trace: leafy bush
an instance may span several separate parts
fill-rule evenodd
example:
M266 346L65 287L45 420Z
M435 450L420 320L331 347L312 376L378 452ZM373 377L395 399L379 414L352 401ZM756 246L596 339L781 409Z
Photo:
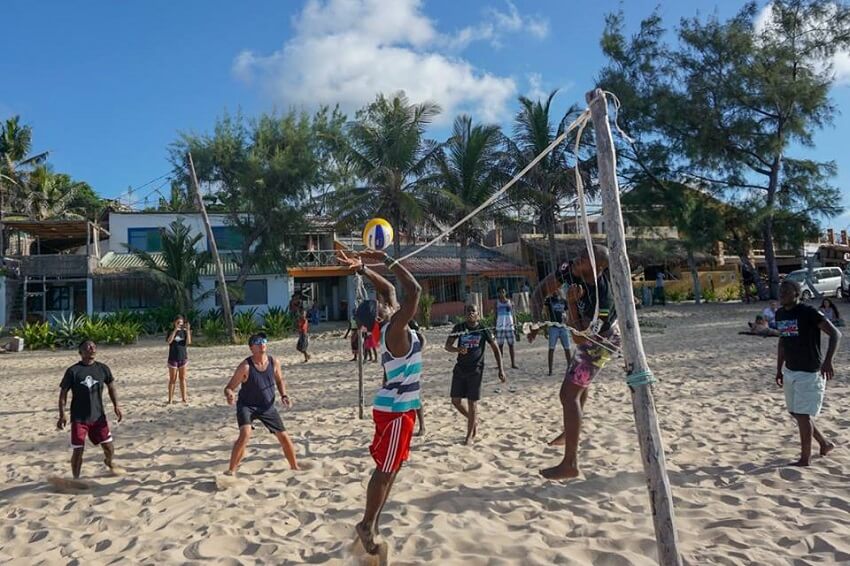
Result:
M665 294L668 301L676 303L681 302L688 296L686 292L682 290L673 289L666 292ZM692 290L691 293L692 296Z
M56 334L47 322L34 322L32 323L26 323L21 329L21 336L24 340L25 346L31 349L54 348L56 341Z
M278 308L270 308L268 312L264 315L263 331L272 337L282 337L290 333L294 328L294 320L289 314L282 309Z
M730 301L737 300L741 299L741 291L740 287L736 286L727 286L723 291L721 295L722 300L726 301Z
M701 295L703 300L707 302L717 301L717 294L715 290L710 288L704 288Z
M226 331L224 322L222 318L210 317L206 317L201 324L201 332L207 342L220 342L225 338Z
M431 317L432 307L436 299L431 295L423 292L420 296L418 308L420 315L420 322L425 328L429 328L431 324Z
M252 308L248 310L234 314L234 329L241 337L247 337L258 331L260 327L256 319L257 308Z
M80 329L87 320L87 317L83 315L75 317L71 315L67 317L63 314L58 318L54 318L53 327L55 335L55 341L56 345L67 348L77 345L81 341L80 336Z

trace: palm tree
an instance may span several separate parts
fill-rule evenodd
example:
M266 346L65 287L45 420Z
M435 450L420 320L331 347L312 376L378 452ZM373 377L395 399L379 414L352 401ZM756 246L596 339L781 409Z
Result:
M156 280L166 286L173 295L174 301L180 311L187 312L193 307L196 298L194 294L200 284L200 276L203 269L211 260L211 255L208 251L198 252L195 245L203 238L202 234L191 235L191 229L179 218L161 233L162 254L156 256L146 251L128 247L133 254L140 259Z
M57 218L67 218L80 219L84 217L85 211L77 208L74 202L80 194L85 184L80 182L74 182L68 175L52 173L48 165L41 164L35 167L27 177L25 185L25 189L19 198L19 204L21 211L30 219L42 221Z
M558 263L555 239L555 229L565 197L575 195L575 183L573 171L567 162L565 149L566 144L556 148L544 158L519 181L516 193L518 198L533 209L537 221L543 228L548 238L550 271L554 272ZM558 91L554 89L545 101L533 101L523 96L519 97L520 109L515 118L513 139L506 139L507 151L514 173L519 172L566 130L568 117L576 113L578 107L572 106L554 128L551 122L551 103Z
M501 161L503 136L497 125L474 124L469 116L461 115L455 119L452 135L435 156L436 176L435 180L440 188L436 194L438 201L432 209L445 212L439 218L453 225L487 200L498 189L505 177ZM492 207L484 210L456 229L453 235L460 245L460 263L461 299L466 300L467 251L470 241L482 233L486 220L493 217Z
M409 232L427 219L427 203L422 179L439 147L434 141L424 139L425 131L431 121L441 110L436 103L411 104L403 91L388 98L381 94L370 105L358 112L356 120L348 126L351 160L363 185L353 188L341 188L336 208L341 222L349 226L359 226L371 216L384 216L392 223L396 233ZM393 242L395 257L400 256L400 238L396 237Z
M29 155L32 143L32 131L30 126L20 124L20 116L13 116L0 125L0 223L4 216L4 211L8 208L20 213L21 200L26 193L26 176L33 167L45 161L49 153L45 152L34 155ZM5 251L3 233L0 229L0 258Z

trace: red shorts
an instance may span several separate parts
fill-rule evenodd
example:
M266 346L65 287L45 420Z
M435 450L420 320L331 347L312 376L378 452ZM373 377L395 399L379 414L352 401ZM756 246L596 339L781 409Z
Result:
M391 473L398 471L404 461L408 459L416 418L416 411L412 410L402 413L379 411L373 409L373 419L375 423L375 434L369 449L379 471Z
M84 448L87 435L89 439L95 446L113 441L105 415L98 420L92 423L74 422L71 423L71 449Z

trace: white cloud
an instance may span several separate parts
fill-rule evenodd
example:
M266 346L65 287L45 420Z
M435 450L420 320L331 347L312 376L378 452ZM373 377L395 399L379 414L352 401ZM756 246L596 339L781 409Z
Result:
M850 51L846 50L842 51L837 51L827 63L831 66L836 83L844 85L850 84ZM757 14L754 23L755 30L760 33L770 29L772 26L772 3L769 3ZM818 64L823 64L823 60L815 63Z
M474 26L466 27L449 39L449 46L462 49L474 41L488 41L493 47L498 48L502 46L501 39L504 35L509 33L514 34L525 33L537 39L543 39L548 36L549 30L548 20L536 15L528 16L521 15L515 5L507 0L506 5L507 11L503 11L493 8L488 9L485 13L486 20Z
M293 20L294 35L279 50L269 54L261 54L248 50L239 53L232 65L233 76L248 84L255 84L276 101L289 105L313 107L320 104L339 104L346 112L351 112L371 101L379 91L387 94L403 89L413 102L436 101L444 110L438 121L449 122L459 111L472 112L479 120L496 121L506 116L508 104L517 93L517 85L511 77L499 76L480 69L458 55L458 50L475 41L487 41L494 45L506 33L527 33L539 39L548 34L548 23L541 18L522 16L513 4L507 3L507 11L489 10L481 24L465 28L453 35L440 32L433 21L424 14L421 0L309 0L304 8Z

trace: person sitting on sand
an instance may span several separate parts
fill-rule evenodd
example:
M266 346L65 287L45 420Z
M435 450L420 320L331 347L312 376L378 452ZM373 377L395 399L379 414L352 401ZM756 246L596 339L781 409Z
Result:
M65 408L69 390L72 394L71 407L71 446L72 450L71 467L74 480L80 477L86 437L96 446L101 446L104 454L104 463L112 472L117 471L113 464L114 452L113 440L107 420L102 397L104 385L107 389L118 422L122 422L123 414L118 403L113 376L108 366L95 360L97 349L96 343L91 340L84 340L78 347L80 361L68 368L60 384L58 430L64 429L66 422Z
M834 375L833 360L841 335L835 326L813 307L799 302L803 291L799 283L786 279L780 285L780 301L782 308L776 312L776 321L780 336L777 354L777 370L775 380L778 386L783 387L787 408L797 422L801 441L801 456L794 466L810 466L812 437L818 442L822 457L834 449L834 445L824 437L814 423L821 410L825 394L825 381L832 379ZM826 356L821 360L821 331L828 335L829 341Z
M843 326L843 322L840 316L840 314L835 304L829 298L824 298L818 310L824 317L827 320L837 327Z
M358 324L369 328L379 314L383 322L380 345L382 365L388 381L377 393L373 404L374 436L369 449L376 466L368 483L364 516L355 528L358 537L367 553L374 555L379 553L380 547L376 542L380 517L399 469L408 458L416 419L416 409L420 408L420 380L422 373L422 346L418 336L408 325L417 312L421 290L420 285L407 269L381 251L368 250L350 257L339 251L339 262L370 280L376 290L377 302L366 301L358 307ZM384 262L400 283L403 291L403 301L399 304L392 284L365 264L370 261Z
M245 454L246 447L254 428L253 421L259 420L277 439L292 470L299 470L294 446L275 407L275 386L280 394L282 405L286 408L290 408L292 403L286 392L286 386L279 361L267 354L268 341L265 333L260 332L252 335L248 342L251 355L240 363L224 390L227 403L232 406L235 402L239 435L232 449L229 466L226 475L235 476L238 467Z
M577 453L583 416L582 411L587 399L588 389L592 381L611 358L611 350L619 347L620 341L608 267L608 250L604 246L594 245L596 276L594 281L594 265L588 250L584 250L577 261L563 263L556 273L550 274L539 283L532 297L532 310L535 321L543 320L543 298L549 295L562 285L567 285L568 317L567 325L582 332L588 329L597 311L600 327L589 337L573 332L576 351L568 367L559 394L564 416L564 432L549 444L554 445L565 444L564 458L556 466L542 470L541 475L548 479L566 479L576 477L579 473ZM528 338L532 342L538 331L532 330Z
M777 330L769 326L767 321L763 315L757 315L754 322L748 322L749 331L743 331L738 334L762 336L765 337L771 336L775 337L780 335Z
M778 308L778 303L775 301L770 301L767 307L761 313L766 323L769 328L776 328L775 318L775 314Z
M484 369L485 343L490 345L497 363L500 382L506 382L501 351L488 329L480 325L480 315L476 305L470 304L465 306L467 320L454 326L446 341L445 350L458 354L452 377L450 394L452 404L467 420L467 431L464 444L470 444L476 436L478 424L476 403L480 400ZM463 399L467 399L467 408L462 403Z

